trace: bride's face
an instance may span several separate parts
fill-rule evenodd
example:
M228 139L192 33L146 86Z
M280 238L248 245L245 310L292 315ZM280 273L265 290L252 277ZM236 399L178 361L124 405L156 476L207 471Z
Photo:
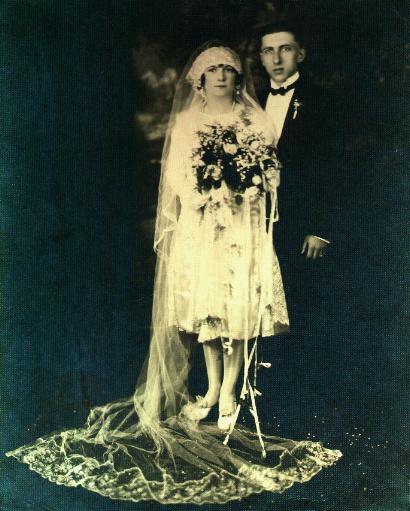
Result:
M219 97L232 97L234 92L236 76L236 71L232 66L223 64L212 65L207 68L204 73L204 78L205 82L204 87L206 94Z

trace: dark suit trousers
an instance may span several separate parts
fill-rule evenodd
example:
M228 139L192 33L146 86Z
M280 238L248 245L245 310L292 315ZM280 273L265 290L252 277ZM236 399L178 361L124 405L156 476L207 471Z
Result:
M325 327L327 315L327 306L331 291L331 247L324 258L308 259L301 252L304 236L292 236L284 232L286 225L282 231L276 232L274 242L281 269L290 322L290 334L295 338L301 339L313 336Z

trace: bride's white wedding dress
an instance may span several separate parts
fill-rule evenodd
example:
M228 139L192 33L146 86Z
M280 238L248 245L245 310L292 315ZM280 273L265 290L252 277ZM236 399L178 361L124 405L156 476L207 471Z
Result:
M234 125L239 143L243 132L259 134L264 132L264 127L257 115L237 107L233 112L214 115L195 110L182 113L174 128L171 144L169 178L182 204L171 250L169 273L171 279L169 305L169 324L174 324L186 331L197 333L199 342L223 337L227 339L249 339L259 336L266 337L285 332L288 325L286 304L279 265L272 242L272 228L275 212L272 207L271 216L266 223L266 194L253 194L251 189L240 195L240 204L235 199L239 196L225 185L223 180L220 188L204 193L199 193L193 169L192 151L198 144L198 133L206 130L210 126L219 126L224 130ZM265 191L275 196L278 183L265 181Z

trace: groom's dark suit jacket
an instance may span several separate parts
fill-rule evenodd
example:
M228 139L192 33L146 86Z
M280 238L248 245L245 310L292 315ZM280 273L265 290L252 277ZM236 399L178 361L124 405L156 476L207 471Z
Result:
M298 81L289 107L278 146L278 157L282 164L281 183L278 191L279 201L279 221L276 227L276 244L300 253L304 237L310 233L335 243L334 223L336 186L341 161L342 135L338 136L337 112L334 101L331 95L301 76ZM269 92L269 88L259 95L261 105L265 108Z
M342 167L343 138L339 131L338 110L331 95L301 76L297 83L289 107L278 146L278 157L282 164L281 181L278 194L279 222L275 224L274 241L282 269L288 303L291 308L299 303L302 308L291 316L291 320L301 316L301 310L311 310L310 300L324 292L327 258L311 261L300 254L304 238L308 233L331 241L330 249L338 243L334 220L337 213L337 202L338 184ZM261 104L265 108L269 92L268 88L258 96Z

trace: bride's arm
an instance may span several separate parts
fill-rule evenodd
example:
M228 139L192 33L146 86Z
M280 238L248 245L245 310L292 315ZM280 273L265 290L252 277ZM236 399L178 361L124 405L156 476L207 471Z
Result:
M198 209L205 205L207 197L201 194L196 187L196 182L192 167L192 153L194 144L193 133L189 126L180 117L176 122L171 135L169 154L167 159L166 176L169 184L175 193L180 199L182 205L189 208Z

